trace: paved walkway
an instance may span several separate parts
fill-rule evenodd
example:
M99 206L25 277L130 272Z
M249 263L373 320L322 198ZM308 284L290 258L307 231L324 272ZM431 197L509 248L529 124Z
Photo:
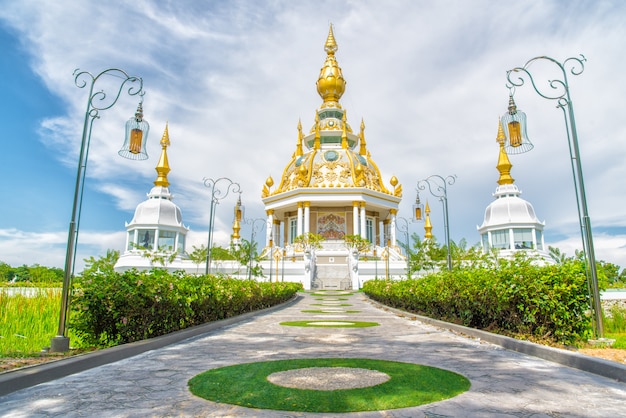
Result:
M578 370L503 349L499 347L405 318L374 306L360 294L351 295L347 301L321 301L309 294L296 303L272 313L256 316L251 319L169 346L0 397L0 417L319 417L323 416L374 417L614 417L626 416L626 384ZM320 414L251 409L210 402L193 396L187 389L187 380L206 369L246 362L314 357L363 357L417 363L448 369L466 376L471 382L471 390L451 399L418 407L384 411L343 414ZM368 328L306 328L281 326L278 322L299 319L322 320L354 320L379 322L381 326ZM307 308L339 311L326 314L303 313ZM342 309L359 310L356 314L341 313ZM348 303L353 306L337 306L337 303Z

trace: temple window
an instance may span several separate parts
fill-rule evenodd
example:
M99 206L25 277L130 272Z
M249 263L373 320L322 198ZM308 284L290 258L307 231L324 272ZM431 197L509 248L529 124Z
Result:
M534 249L533 240L533 236L532 229L528 228L519 228L517 229L513 229L514 237L514 249Z
M493 231L491 232L492 242L492 247L498 249L510 249L509 236L509 230L507 229L505 230Z
M137 246L150 250L154 247L155 234L155 230L149 229L151 230L139 229L138 232L138 239Z
M162 250L160 249L171 251L173 251L175 247L176 237L176 232L168 231L159 231L159 237L157 249Z

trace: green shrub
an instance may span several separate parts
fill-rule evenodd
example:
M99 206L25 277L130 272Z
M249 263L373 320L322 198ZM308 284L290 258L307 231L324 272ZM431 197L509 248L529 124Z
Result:
M90 272L77 279L72 302L72 313L70 326L84 341L99 347L104 347L146 339L182 329L264 308L286 301L303 287L298 283L263 283L250 280L236 280L220 276L201 276L189 275L182 272L169 273L161 269L148 271L129 270L123 273L107 272Z
M449 271L443 271L418 279L395 282L376 280L365 282L363 290L368 296L387 305L439 319L481 329L517 336L551 340L559 343L570 344L590 336L592 331L591 319L587 314L589 307L586 277L583 264L576 260L557 265L537 266L528 259L519 256L513 260L499 260L495 269L479 266Z

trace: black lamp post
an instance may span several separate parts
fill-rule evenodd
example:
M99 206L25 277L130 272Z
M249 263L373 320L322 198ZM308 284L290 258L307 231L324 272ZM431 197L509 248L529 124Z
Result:
M239 184L234 182L228 178L224 177L215 180L208 178L204 178L203 182L205 186L211 189L211 198L209 219L208 244L205 273L207 276L211 270L211 253L213 237L213 226L215 214L215 205L217 204L228 195L231 190L235 193L241 193L241 189ZM220 190L218 186L221 182L226 184L225 191Z
M417 186L418 190L425 190L427 185L431 194L436 197L442 202L443 206L445 241L447 249L447 264L448 270L452 270L452 262L451 257L449 223L447 190L447 186L455 183L456 179L456 175L450 175L445 178L439 175L431 175L425 179L418 181Z
M584 70L585 57L581 56L568 58L561 63L551 57L539 56L531 59L522 67L517 67L507 71L507 78L510 88L519 87L524 84L524 75L529 79L535 91L543 98L556 101L557 107L563 111L571 161L583 247L583 253L585 258L587 277L589 283L591 308L594 313L595 329L597 337L603 338L604 334L601 303L600 298L591 223L588 211L579 146L573 107L568 80L568 73L576 76L581 74ZM548 88L539 88L529 68L534 62L546 62L557 67L559 71L559 79L548 80ZM508 134L512 127L503 116L502 123L510 147L515 149L515 142L510 142ZM523 134L526 129L526 123L525 118L519 122ZM512 78L513 74L518 77Z
M144 93L143 86L143 81L140 77L130 76L122 69L111 68L101 72L95 76L86 71L74 70L74 84L79 88L89 87L89 92L85 114L81 141L71 217L69 228L65 262L64 276L62 288L59 324L57 335L52 338L50 348L51 352L63 352L69 350L70 344L66 325L69 308L69 297L72 279L74 271L77 243L89 149L93 124L94 120L100 117L99 112L113 107L117 102L125 86L129 86L127 91L130 96L140 96L141 100L135 114L126 124L126 138L119 155L126 158L137 160L144 160L148 158L146 150L146 142L149 129L149 125L143 118L142 102ZM112 76L122 81L116 93L110 96L103 90L94 92L94 87L103 76Z

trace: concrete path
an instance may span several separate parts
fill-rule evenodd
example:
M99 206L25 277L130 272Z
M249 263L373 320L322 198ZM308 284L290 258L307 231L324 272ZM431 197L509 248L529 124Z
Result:
M245 321L175 344L19 391L0 398L0 417L320 417L324 416L373 417L626 417L626 384L547 361L503 349L495 345L464 337L443 329L399 316L373 305L361 294L349 295L347 301L328 296L322 301L307 293L300 301L272 313L256 316ZM193 396L187 389L187 380L206 369L241 363L269 360L318 357L346 357L382 359L423 364L447 369L465 375L471 382L471 390L451 399L418 407L383 411L342 414L320 414L251 409L210 402ZM301 320L354 320L379 322L380 326L368 328L310 328L280 326L280 321ZM323 309L337 312L324 314L302 313L307 309ZM355 314L341 313L344 309L361 311ZM353 306L337 306L341 302Z

